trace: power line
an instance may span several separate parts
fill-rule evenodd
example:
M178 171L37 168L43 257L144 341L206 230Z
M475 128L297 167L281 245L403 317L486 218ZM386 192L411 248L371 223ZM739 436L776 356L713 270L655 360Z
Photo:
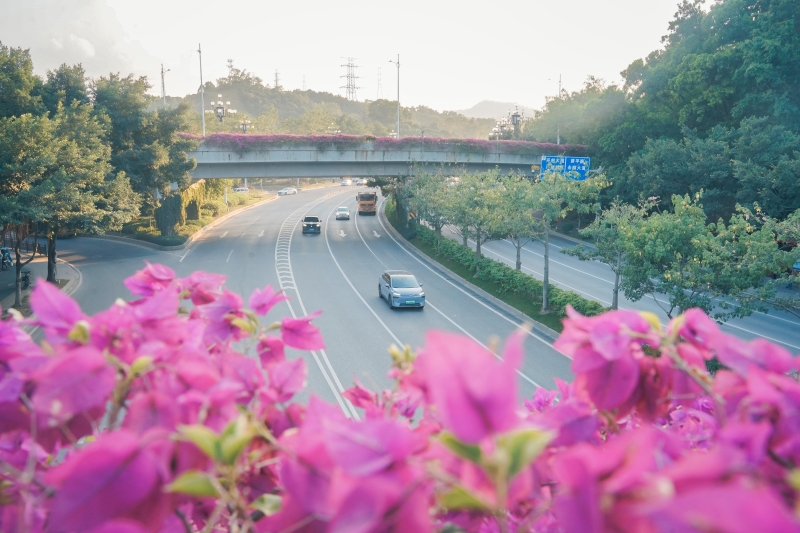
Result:
M339 88L346 88L346 100L357 101L357 89L362 88L356 86L356 79L361 78L355 75L355 69L359 67L354 64L354 58L347 58L347 63L341 66L346 68L346 74L339 77L346 78L346 85Z

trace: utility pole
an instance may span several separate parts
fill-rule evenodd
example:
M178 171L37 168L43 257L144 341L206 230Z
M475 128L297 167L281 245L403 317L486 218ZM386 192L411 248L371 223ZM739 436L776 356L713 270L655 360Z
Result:
M165 72L169 72L171 70L169 69L164 69L163 62L161 65L161 94L162 98L163 106L166 110L167 105L166 104L165 81Z
M229 78L231 77L233 69L233 59L228 59L227 62L227 64L229 72Z
M560 145L560 120L557 125L557 145ZM559 101L561 98L561 74L559 74L558 91L558 95Z
M400 66L399 53L397 56L397 61L392 60L388 61L396 64L397 70L397 119L396 138L400 140Z
M201 47L199 43L198 48L200 71L200 82L201 110L202 134L204 138L206 134L205 119L204 92L204 87L202 73L202 58Z
M383 98L382 89L381 70L380 66L378 69L377 82L377 90L376 99L381 99Z
M347 58L347 63L341 66L346 68L346 74L339 77L346 78L346 85L339 88L346 88L346 99L352 101L357 101L357 89L360 89L356 85L356 81L359 77L355 75L355 69L359 67L354 64L354 58Z

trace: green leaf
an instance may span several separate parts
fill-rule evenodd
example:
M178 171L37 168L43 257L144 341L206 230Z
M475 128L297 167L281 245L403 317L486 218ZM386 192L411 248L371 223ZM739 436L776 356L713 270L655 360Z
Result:
M250 507L255 509L267 516L271 516L281 510L282 506L282 499L280 496L272 494L263 494L250 504Z
M164 489L168 492L179 493L199 497L210 497L214 498L219 496L219 494L209 478L206 474L191 470L183 473Z
M255 431L245 415L240 415L235 422L229 425L222 434L219 444L219 459L227 465L231 465L235 463L238 457L255 436Z
M210 429L202 425L193 425L189 426L180 426L178 429L181 436L186 440L194 444L210 458L216 460L218 457L219 437Z
M460 457L476 464L480 463L482 456L480 448L475 445L464 443L451 433L443 431L439 438L441 443L453 452Z
M508 472L509 477L513 477L540 455L547 445L554 437L553 433L549 432L531 429L526 429L507 434L499 438L497 445L507 453L510 460Z
M471 493L461 486L456 486L449 492L439 497L439 502L442 507L451 510L460 509L479 510L483 511L490 510L490 506L485 503L477 496Z

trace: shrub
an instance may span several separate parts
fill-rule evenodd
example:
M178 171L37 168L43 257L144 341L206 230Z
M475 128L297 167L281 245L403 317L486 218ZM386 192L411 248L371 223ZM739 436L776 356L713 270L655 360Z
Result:
M227 207L223 201L219 199L212 200L207 200L202 206L202 211L209 216L216 217L227 212Z
M149 265L124 282L136 297L90 317L51 283L37 283L29 302L46 341L36 344L17 321L0 321L0 379L3 383L0 452L3 491L0 500L0 531L128 533L183 531L266 532L323 531L607 532L632 533L645 531L792 532L800 530L799 451L797 363L789 352L760 338L749 343L723 333L700 309L691 309L665 326L630 310L585 317L572 310L554 347L573 359L574 383L558 382L557 392L539 388L519 405L517 372L523 361L524 330L512 333L499 356L465 335L428 331L419 356L410 349L391 348L390 390L372 391L357 383L341 395L356 409L348 414L312 395L307 405L296 400L307 380L306 357L287 358L286 349L319 350L325 343L311 316L258 321L285 297L269 288L253 291L246 309L241 297L221 287L225 277L201 272L179 279L169 267ZM716 357L722 365L712 377L702 363Z

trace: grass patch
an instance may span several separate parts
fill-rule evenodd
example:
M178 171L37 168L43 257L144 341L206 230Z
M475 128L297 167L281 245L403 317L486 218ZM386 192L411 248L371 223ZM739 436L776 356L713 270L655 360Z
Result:
M501 291L497 284L484 280L475 277L472 271L457 261L448 258L437 253L435 246L423 242L420 238L414 237L409 242L421 252L447 268L467 282L476 286L528 316L532 319L560 333L563 328L561 318L553 314L541 314L541 304L522 295Z

